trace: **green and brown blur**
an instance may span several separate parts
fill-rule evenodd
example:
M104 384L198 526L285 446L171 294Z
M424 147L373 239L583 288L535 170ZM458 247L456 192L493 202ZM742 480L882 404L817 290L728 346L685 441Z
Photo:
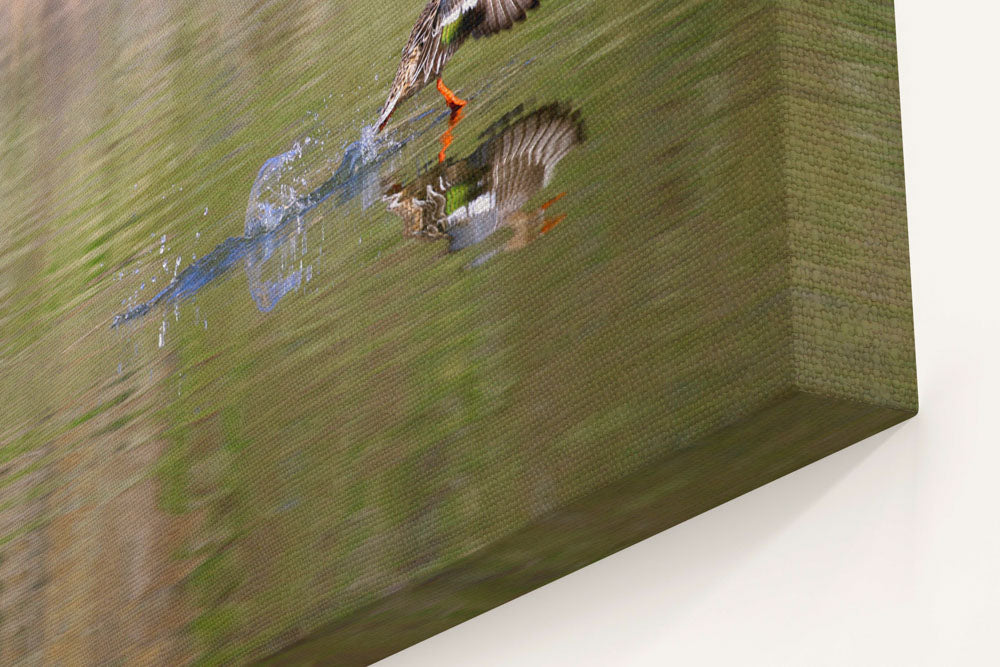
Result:
M447 254L447 245L411 238L377 195L332 199L309 211L281 258L304 277L266 313L257 307L250 270L231 270L187 298L112 329L113 317L159 292L177 273L243 230L249 192L264 160L309 141L313 175L336 169L348 145L375 119L422 1L300 0L0 0L0 357L0 664L228 664L262 659L482 551L487 547L757 409L795 384L821 394L828 358L861 356L888 369L876 378L835 377L830 394L908 410L915 405L912 366L905 228L874 244L867 227L903 211L895 92L857 84L896 76L891 10L882 3L690 0L547 0L511 32L467 43L448 65L448 85L469 101L447 155L469 156L507 113L561 103L579 113L588 135L559 164L525 210L553 202L547 214L566 217L542 239L470 269L481 248ZM839 243L783 224L789 211L803 220L842 205L856 212L842 256L867 260L891 248L884 283L829 293L852 336L877 346L813 351L811 325L788 296L823 270L808 264L788 272L789 243ZM418 178L435 164L446 123L439 94L429 87L400 106L385 132L401 136L408 122L427 128L379 167L375 194ZM818 143L805 147L799 125L786 134L781 121L803 117L817 88L844 112L821 122ZM867 171L845 174L821 166L843 156L844 147L871 156ZM786 179L784 157L807 149L816 168ZM835 39L809 32L816 17L840 26ZM484 247L503 247L512 233L501 229ZM900 337L879 349L887 320ZM831 180L857 188L847 203ZM560 574L557 552L546 567ZM446 618L451 606L427 611Z

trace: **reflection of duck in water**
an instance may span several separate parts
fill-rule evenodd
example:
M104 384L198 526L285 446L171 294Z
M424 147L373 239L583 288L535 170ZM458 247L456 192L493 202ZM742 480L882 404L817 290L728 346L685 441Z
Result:
M467 104L444 85L440 76L448 60L469 36L484 37L512 27L514 23L525 18L527 10L538 6L540 0L430 0L419 17L402 52L402 58L387 99L380 112L376 127L381 132L398 104L418 91L432 79L437 77L437 88L454 113Z
M514 233L502 250L519 250L555 227L565 216L546 218L546 211L562 194L531 211L522 210L529 199L551 181L557 163L584 138L583 126L578 113L560 105L548 105L520 118L483 144L465 159L437 166L405 186L394 186L385 197L388 209L404 220L404 235L427 238L449 238L449 251L457 251L483 241L501 227L509 227Z

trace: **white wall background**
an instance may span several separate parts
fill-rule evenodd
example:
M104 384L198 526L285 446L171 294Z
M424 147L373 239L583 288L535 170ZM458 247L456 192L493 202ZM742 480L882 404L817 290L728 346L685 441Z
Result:
M911 420L385 660L384 667L678 665L1000 665L1000 429L994 415L1000 407L1000 213L997 208L1000 172L1000 8L984 0L900 0L896 3L921 413Z

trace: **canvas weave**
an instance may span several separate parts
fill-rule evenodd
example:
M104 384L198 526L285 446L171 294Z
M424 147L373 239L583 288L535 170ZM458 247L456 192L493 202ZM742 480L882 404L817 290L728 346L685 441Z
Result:
M909 417L917 408L893 15L891 1L502 0L468 13L462 36L432 50L434 3L306 0L15 2L0 5L0 200L10 219L0 239L0 664L219 664L303 660L342 665L369 663ZM394 98L393 81L414 84Z

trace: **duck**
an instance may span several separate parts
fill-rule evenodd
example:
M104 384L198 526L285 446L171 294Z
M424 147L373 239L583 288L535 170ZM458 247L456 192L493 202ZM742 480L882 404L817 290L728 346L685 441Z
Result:
M528 11L539 6L541 0L430 0L421 13L403 49L400 63L386 100L376 121L377 133L383 130L398 104L411 96L435 79L437 88L454 115L467 104L444 84L441 75L445 66L454 53L470 36L475 38L486 37L511 28L518 22L525 19Z
M579 111L566 104L555 103L541 107L525 115L518 109L504 117L488 139L464 159L437 165L405 186L397 183L383 196L387 209L403 219L403 236L430 239L449 239L448 252L455 252L482 242L500 228L509 228L513 233L500 251L518 250L551 231L566 215L547 217L547 210L566 194L562 192L535 209L523 210L530 198L550 184L556 166L572 149L584 141L585 132Z

